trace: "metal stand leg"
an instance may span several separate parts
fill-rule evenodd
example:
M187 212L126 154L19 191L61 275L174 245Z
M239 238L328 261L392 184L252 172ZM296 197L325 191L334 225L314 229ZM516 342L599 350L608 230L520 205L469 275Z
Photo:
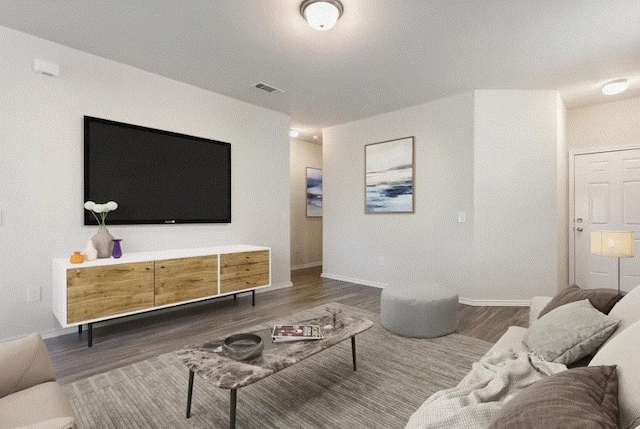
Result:
M230 392L230 429L235 429L236 417L236 413L237 393L237 389L231 389Z
M92 347L93 339L93 323L88 323L87 328L88 326L88 347Z
M620 257L618 257L618 295L620 295Z
M252 306L255 306L255 290L256 289L252 290Z
M190 418L191 408L192 398L193 388L194 376L194 372L190 369L189 375L188 390L187 401L186 418Z
M353 336L352 338L351 336L352 354L353 368L355 372L357 370L356 363L356 347L355 336Z
M83 329L82 325L78 325L78 334L81 335L83 331Z

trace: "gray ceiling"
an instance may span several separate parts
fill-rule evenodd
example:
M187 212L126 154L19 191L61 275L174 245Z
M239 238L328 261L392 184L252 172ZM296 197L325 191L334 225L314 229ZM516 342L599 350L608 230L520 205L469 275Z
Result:
M325 33L312 30L298 13L299 0L0 0L0 25L17 30L241 100L289 114L294 126L308 131L303 138L325 126L340 124L475 89L559 89L568 107L608 101L599 91L604 81L620 77L632 77L632 89L624 97L640 94L640 4L638 0L342 0L345 11L335 28ZM285 92L269 94L252 87L261 81L281 89Z

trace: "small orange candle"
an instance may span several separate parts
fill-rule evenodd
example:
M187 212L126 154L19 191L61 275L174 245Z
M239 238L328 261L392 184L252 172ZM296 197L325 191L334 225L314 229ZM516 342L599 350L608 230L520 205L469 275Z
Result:
M74 251L70 258L70 261L72 264L76 264L83 263L85 259L81 252L79 251Z

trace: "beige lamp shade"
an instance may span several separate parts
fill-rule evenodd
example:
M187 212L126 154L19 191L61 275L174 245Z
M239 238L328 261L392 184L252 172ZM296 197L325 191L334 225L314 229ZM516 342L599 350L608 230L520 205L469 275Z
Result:
M634 257L634 235L633 231L600 230L600 231L591 231L591 254L604 256L624 258L629 257Z

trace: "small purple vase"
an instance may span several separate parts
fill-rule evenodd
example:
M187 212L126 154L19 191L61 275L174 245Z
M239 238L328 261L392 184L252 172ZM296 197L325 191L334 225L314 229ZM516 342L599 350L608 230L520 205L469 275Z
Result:
M113 239L113 247L112 256L117 259L121 257L122 256L122 252L121 243L122 239Z

